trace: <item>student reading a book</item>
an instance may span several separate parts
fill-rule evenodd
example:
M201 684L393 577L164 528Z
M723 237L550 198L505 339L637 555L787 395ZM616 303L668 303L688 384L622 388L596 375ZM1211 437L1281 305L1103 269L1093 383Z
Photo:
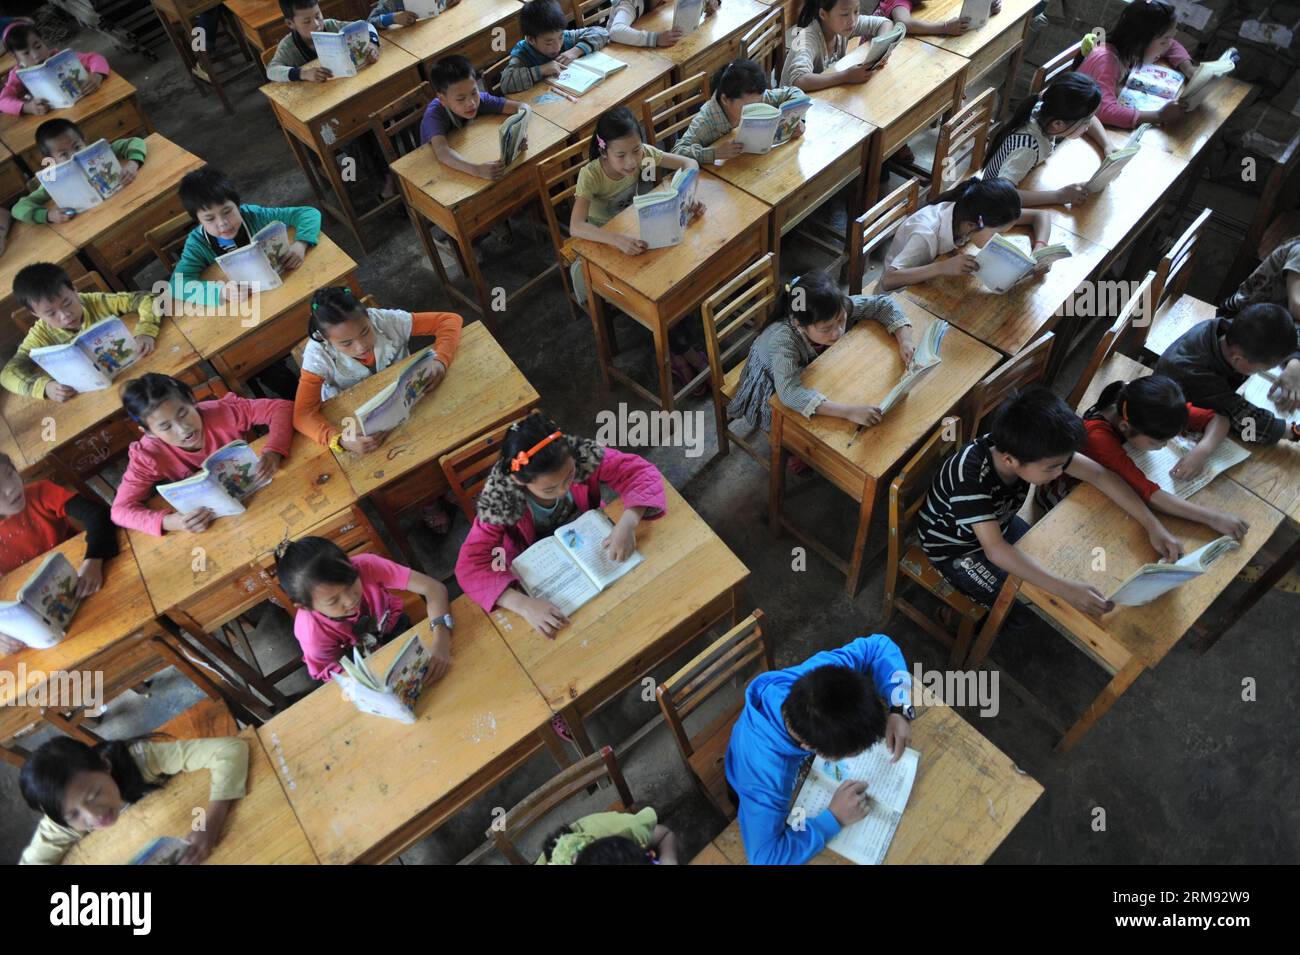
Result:
M568 15L555 0L529 0L521 6L520 25L523 36L510 51L510 60L501 75L499 84L502 94L522 92L529 89L545 78L558 76L569 64L586 55L598 51L609 42L609 34L604 27L586 27L574 30L566 29Z
M1300 329L1300 234L1287 239L1277 246L1224 302L1220 310L1223 314L1234 315L1249 305L1260 303L1272 303L1286 308Z
M420 127L421 144L428 143L441 163L466 174L485 179L495 180L504 177L506 166L500 159L484 163L474 163L467 160L449 145L447 137L453 132L463 127L480 115L512 115L527 107L523 103L482 91L478 84L478 73L467 58L456 54L438 61L430 68L430 81L436 95L426 109ZM526 138L519 146L521 153L526 147Z
M51 105L43 100L33 99L19 76L18 69L39 66L59 51L49 46L31 21L15 20L3 30L3 45L15 58L18 67L11 70L0 92L0 112L11 115L27 114L42 115L50 111ZM85 95L95 92L110 73L109 63L100 53L76 53L88 76L87 81L80 91Z
M58 383L29 356L33 349L70 343L84 330L111 318L138 313L134 341L138 356L149 355L154 349L162 320L154 310L154 297L147 292L77 292L69 276L60 266L49 263L37 263L24 268L14 277L13 296L34 315L35 321L0 374L0 385L16 394L63 403L78 394L72 387Z
M751 864L803 864L814 858L841 829L864 818L870 795L862 781L843 780L825 811L797 826L787 822L799 767L812 753L835 761L855 756L883 740L896 762L911 740L911 678L900 648L887 635L875 634L858 638L840 648L817 653L795 667L758 674L745 690L745 706L733 728L725 759L725 775L738 810L739 825L746 856Z
M46 480L38 480L26 485L11 459L0 453L0 574L8 574L22 565L48 552L78 532L69 520L74 520L85 528L86 550L78 571L77 597L85 597L99 590L103 580L103 561L118 554L117 536L107 508L98 498L89 499ZM24 642L0 632L0 656L17 652L27 646Z
M788 50L781 74L781 85L796 86L809 93L839 85L865 83L878 73L888 59L888 55L870 67L863 64L847 69L837 70L830 68L847 54L852 37L865 38L863 42L890 32L895 26L886 16L860 16L858 0L805 0L795 26L791 32Z
M478 500L476 517L456 561L456 577L464 592L488 612L499 606L522 615L535 630L549 638L569 623L567 618L554 604L527 596L509 565L531 545L587 511L602 507L601 488L604 484L620 495L625 509L604 547L611 558L620 563L635 552L637 524L663 516L666 506L663 477L655 466L641 457L597 444L592 440L563 433L539 411L510 427L502 444L501 456L490 472Z
M1084 613L1098 615L1113 608L1093 585L1056 576L1014 547L1029 525L1017 515L1031 486L1053 482L1063 474L1093 484L1145 529L1159 557L1175 560L1182 556L1183 548L1128 484L1113 472L1079 452L1085 440L1085 429L1078 415L1048 389L1037 385L1009 398L995 411L990 431L963 446L941 465L919 513L920 543L931 562L958 590L987 607L992 605L1009 573L1061 598ZM1006 620L1008 628L1022 628L1034 617L1017 603Z
M773 311L752 344L737 391L727 409L729 418L743 418L753 427L769 432L771 423L770 397L775 393L783 405L806 416L821 415L845 419L869 427L881 421L881 410L876 406L840 403L801 383L801 373L818 355L837 342L853 325L861 321L878 321L894 337L905 367L915 352L911 323L887 295L847 295L826 272L816 270L797 277L787 284L778 308ZM808 466L792 454L789 467L801 474Z
M184 772L210 772L211 782L203 829L176 835L190 844L180 862L193 865L206 860L221 837L232 803L245 795L248 770L248 745L244 740L232 737L173 740L158 734L91 745L62 735L38 747L22 767L19 783L25 802L43 815L31 840L21 857L21 865L56 865L88 833L114 825L131 805L165 784L169 777Z
M311 677L324 682L343 669L338 661L358 648L365 653L414 627L395 591L419 593L425 600L432 639L431 666L425 681L430 683L444 676L451 661L451 616L447 588L439 581L374 553L350 557L333 542L317 536L283 544L277 551L276 573L280 585L295 605L294 631Z
M82 130L72 121L62 118L55 118L42 123L35 132L36 143L42 154L56 163L66 162L87 146ZM19 220L36 223L61 223L69 220L74 214L57 207L47 209L50 198L47 188L38 181L37 188L17 202L13 209L13 216ZM114 140L110 145L121 166L120 184L124 187L135 180L147 157L147 143L142 137L131 137Z
M649 806L634 813L614 811L593 813L558 828L547 836L535 865L678 864L678 845L676 835L667 827L659 823L656 811Z
M1110 151L1104 127L1095 115L1102 101L1101 90L1092 78L1082 73L1070 72L1058 77L1037 94L1025 98L989 142L982 178L1002 178L1017 186L1035 168L1049 159L1059 141L1086 137L1104 158ZM1022 207L1086 202L1090 194L1085 180L1053 190L1019 190Z
M672 152L689 157L702 164L734 158L743 152L743 146L737 139L715 146L717 141L740 126L742 110L745 106L759 102L776 107L805 95L797 86L785 86L769 89L766 75L761 65L750 59L736 59L727 64L714 74L710 84L713 94L696 113L687 129L673 146ZM794 138L803 135L802 121L793 133Z
M270 429L260 455L256 481L269 480L290 451L293 433L293 403L279 399L249 399L230 392L218 400L196 402L189 385L168 376L150 373L127 383L120 392L124 410L145 435L128 447L128 463L112 504L112 519L118 526L160 536L166 532L203 532L215 518L210 508L199 508L186 514L151 509L146 504L156 485L185 479L200 469L208 456L234 440L251 440L253 427L261 425Z
M1238 516L1169 493L1147 477L1126 451L1126 442L1139 451L1157 451L1186 431L1201 435L1193 448L1184 455L1170 473L1173 478L1190 479L1201 473L1208 459L1230 431L1227 417L1188 403L1176 381L1162 375L1151 375L1128 382L1110 382L1083 416L1085 438L1081 451L1090 459L1118 474L1152 510L1200 523L1240 541L1250 526ZM1039 507L1054 507L1079 481L1065 474L1055 482L1037 487L1034 500Z
M607 26L611 43L642 47L672 47L685 35L684 31L674 28L662 33L637 29L631 25L638 19L665 4L670 0L616 0ZM700 16L707 16L719 8L721 0L703 0Z
M922 20L915 16L913 11L923 9L925 0L879 0L879 5L875 6L875 0L862 0L861 6L864 12L873 7L875 15L888 18L905 26L909 36L940 35L956 36L966 34L972 27L971 17L958 15L943 21ZM1001 9L1001 0L991 0L990 15L997 15Z
M1131 130L1144 122L1159 125L1179 122L1188 111L1174 99L1157 110L1141 110L1119 103L1119 95L1130 73L1141 66L1162 61L1189 78L1196 66L1186 49L1174 37L1177 23L1175 6L1161 0L1132 0L1122 11L1113 30L1105 34L1105 43L1096 44L1093 33L1084 38L1084 59L1077 70L1096 79L1104 97L1097 115L1105 126Z
M272 82L325 82L333 78L331 70L319 65L310 67L306 65L317 58L312 32L338 33L346 25L346 21L324 18L317 0L278 0L289 32L279 43L266 69L268 79ZM367 54L369 63L377 61L380 55L378 32L372 26L370 32L371 44Z
M1300 441L1300 421L1289 422L1237 393L1250 376L1281 366L1285 366L1268 396L1282 409L1293 407L1295 394L1300 391L1300 347L1297 343L1297 328L1286 309L1277 304L1261 303L1248 305L1233 318L1219 317L1195 324L1165 350L1154 370L1179 382L1189 401L1229 417L1233 434L1246 443L1271 444L1281 440Z
M409 26L415 24L419 18L415 13L406 10L403 0L379 0L371 10L367 18L370 24L378 28L388 28L394 26ZM443 0L441 6L443 10L456 6L461 0Z
M1033 230L1032 250L1048 245L1051 232L1051 216L1042 210L1023 210L1018 192L1012 183L1000 178L983 179L971 178L960 183L911 215L898 227L885 259L885 270L880 279L880 289L887 291L923 282L939 276L969 274L979 270L974 253L965 250L969 245L982 246L995 236L1015 226L1030 226ZM1035 268L1036 276L1050 270L1050 262ZM946 258L939 257L960 249L959 254Z

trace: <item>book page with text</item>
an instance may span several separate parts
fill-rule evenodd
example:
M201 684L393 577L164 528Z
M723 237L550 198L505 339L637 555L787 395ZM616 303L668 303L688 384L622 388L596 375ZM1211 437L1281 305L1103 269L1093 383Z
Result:
M598 594L598 588L553 536L537 542L514 560L511 568L519 577L529 595L552 603L566 615L570 615Z

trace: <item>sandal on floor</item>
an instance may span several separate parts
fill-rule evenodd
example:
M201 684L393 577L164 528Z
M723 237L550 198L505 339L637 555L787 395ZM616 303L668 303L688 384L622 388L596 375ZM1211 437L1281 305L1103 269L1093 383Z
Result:
M554 715L551 721L551 726L555 733L562 739L571 743L575 742L567 723L561 715Z

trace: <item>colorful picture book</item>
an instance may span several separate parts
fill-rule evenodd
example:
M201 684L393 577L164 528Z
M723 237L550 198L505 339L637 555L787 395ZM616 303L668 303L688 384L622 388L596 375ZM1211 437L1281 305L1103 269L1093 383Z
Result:
M625 68L627 64L603 52L598 51L586 55L574 61L558 75L550 78L549 82L558 88L577 96L581 96L610 75Z
M86 146L67 161L43 167L35 176L48 193L53 204L59 208L80 211L96 206L122 188L120 163L107 140L101 139Z
M37 66L17 69L17 74L33 100L46 102L53 109L70 107L85 94L85 88L91 77L74 50L64 49Z
M1119 104L1126 107L1144 111L1160 109L1167 103L1177 99L1182 91L1184 84L1184 78L1181 72L1171 67L1158 64L1146 64L1132 69L1117 97Z
M885 33L871 39L868 48L863 64L868 67L873 66L881 61L892 52L894 48L902 42L906 35L906 25L898 23Z
M680 31L684 35L689 35L697 29L702 19L704 6L704 0L676 0L671 29Z
M1106 155L1098 169L1084 186L1090 194L1096 194L1105 189L1119 174L1127 164L1140 150L1140 141L1144 133L1150 128L1151 124L1145 122L1135 129L1121 148Z
M410 358L396 379L355 410L355 414L363 435L371 435L391 430L401 425L410 417L411 409L426 393L433 379L433 364L438 360L433 348L425 348Z
M699 176L698 168L677 170L667 188L635 196L633 201L638 217L639 236L651 250L679 244L684 237L686 226L690 219Z
M54 646L66 636L68 627L80 603L77 591L79 580L77 572L66 556L56 551L47 555L36 571L21 588L14 601L0 601L0 632L34 648L46 648Z
M367 61L370 44L370 26L365 20L347 23L336 33L313 31L311 35L320 67L328 69L334 78L356 76Z
M929 325L918 343L911 362L900 380L881 402L880 407L882 414L887 412L913 389L936 367L941 363L941 343L950 325L945 320L935 320Z
M783 103L779 108L762 102L745 105L742 109L741 120L736 133L736 140L741 143L746 153L762 154L792 138L799 124L812 105L812 99L806 96L800 96Z
M996 235L975 255L980 269L976 274L983 285L991 291L1002 294L1031 274L1038 266L1072 256L1069 248L1063 244L1047 245L1033 252L1027 251L1011 239L1002 235Z
M136 361L138 354L133 335L119 318L113 317L100 322L80 332L71 342L32 349L29 353L30 359L60 384L74 388L78 392L91 392L108 388L117 375Z
M167 836L156 839L130 862L131 865L175 865L180 864L181 860L190 847L187 841L174 837Z
M183 480L157 486L158 493L179 513L185 514L203 507L211 508L217 518L245 512L243 501L256 491L270 483L270 479L258 480L256 476L261 459L245 441L235 440L215 451L204 460L202 468L195 474Z
M375 674L359 647L354 646L351 660L345 655L339 662L345 672L335 675L333 679L339 683L345 695L360 711L410 724L416 721L414 709L425 686L425 680L431 665L431 645L426 645L419 633L413 633L389 667L382 679Z
M276 219L252 236L249 244L218 256L216 260L229 282L248 285L258 291L267 291L280 287L283 283L282 275L291 245L286 224Z
M524 108L507 117L499 128L499 139L501 158L502 163L508 166L518 158L522 144L526 138L528 121L532 110Z
M1185 479L1170 477L1170 471L1194 446L1195 442L1180 435L1158 450L1138 450L1130 444L1125 444L1125 450L1146 477L1167 493L1185 500L1210 483L1215 477L1250 457L1250 452L1230 440L1224 440L1207 459L1201 472L1195 478Z
M620 578L645 561L643 555L636 551L623 562L614 562L601 545L613 532L613 525L602 510L587 511L575 520L557 529L554 534L535 543L516 558L511 567L530 596L551 602L565 614L570 615Z
M1190 580L1200 576L1226 552L1239 548L1239 543L1228 536L1222 536L1187 554L1177 561L1169 563L1148 563L1137 569L1115 591L1109 599L1119 606L1141 606L1149 603Z

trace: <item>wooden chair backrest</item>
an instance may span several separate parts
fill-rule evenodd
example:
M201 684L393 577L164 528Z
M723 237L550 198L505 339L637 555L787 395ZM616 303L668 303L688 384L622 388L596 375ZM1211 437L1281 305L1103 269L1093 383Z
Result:
M272 44L260 52L260 60L264 70L268 67L278 48L278 42Z
M706 103L710 95L709 82L705 73L699 72L661 92L648 97L642 102L642 119L646 141L661 148L670 149L678 137L689 125L700 108Z
M515 422L509 422L490 433L480 437L441 457L439 463L448 483L464 514L472 523L476 514L477 497L482 490L491 469L500 457L500 449L506 433Z
M941 125L935 152L928 198L931 203L950 184L977 173L983 168L995 109L996 89L991 88L967 103L948 120ZM956 171L965 160L964 173Z
M579 29L591 26L598 26L606 23L612 14L615 0L572 0L572 7L573 21Z
M702 307L704 334L714 391L721 389L726 373L738 358L743 361L761 325L775 306L779 295L774 253L768 253L739 273L707 298Z
M486 91L495 95L500 95L500 82L501 76L512 57L508 54L482 70L480 76L480 85Z
M1040 380L1045 376L1055 337L1053 332L1048 332L1032 343L1023 351L995 369L969 393L967 400L968 414L965 419L969 427L968 432L972 437L981 434L980 426L987 414L994 409L1015 390L1020 389Z
M1035 72L1031 80L1029 95L1035 95L1053 80L1064 73L1074 70L1082 61L1082 40L1079 40L1045 62Z
M568 219L560 215L561 208L572 200L576 187L576 181L581 170L589 162L590 136L538 162L536 167L543 210L555 249L562 255L568 232Z
M187 213L182 213L149 230L145 234L146 241L157 259L169 274L173 269L179 257L179 253L195 224L194 219Z
M1157 308L1166 299L1175 300L1183 294L1190 279L1197 247L1213 211L1207 206L1174 243L1157 265L1152 286L1152 300Z
M849 294L861 294L867 263L872 253L878 248L891 239L904 220L918 209L919 203L919 181L911 179L883 198L854 221L852 227L852 239L849 250Z
M1153 284L1157 274L1150 270L1127 300L1110 328L1104 332L1079 379L1067 400L1071 408L1077 408L1099 370L1112 355L1131 327L1139 329L1143 342L1150 327L1154 306Z
M786 39L783 8L779 4L770 7L740 39L739 58L753 60L759 63L771 83L775 83L782 69L786 51Z

